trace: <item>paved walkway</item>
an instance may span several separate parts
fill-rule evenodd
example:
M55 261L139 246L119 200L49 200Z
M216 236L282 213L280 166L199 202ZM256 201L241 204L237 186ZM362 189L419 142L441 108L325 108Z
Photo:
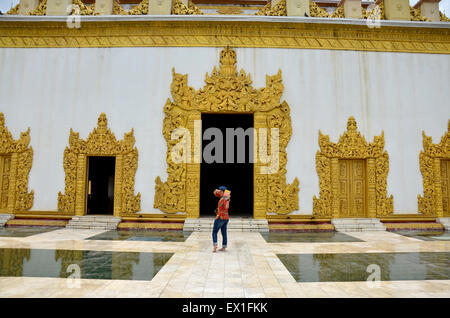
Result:
M416 297L450 297L450 280L398 281L380 281L378 287L369 286L366 282L339 282L297 283L275 254L328 253L350 253L401 252L450 251L450 242L440 241L423 241L388 232L361 232L347 233L365 242L328 243L267 243L258 232L229 232L229 247L227 251L213 254L210 233L195 232L184 242L116 241L84 240L89 237L104 232L103 230L87 230L61 229L24 238L0 237L0 248L62 249L141 252L167 252L175 253L151 281L81 279L79 288L69 288L67 279L61 278L0 277L0 297L231 297Z

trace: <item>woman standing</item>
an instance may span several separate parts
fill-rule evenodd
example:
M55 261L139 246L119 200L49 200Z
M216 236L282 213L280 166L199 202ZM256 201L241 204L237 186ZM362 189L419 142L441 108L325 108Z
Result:
M228 208L229 210L230 194L231 192L222 186L215 190L214 191L214 195L220 198L216 212L216 220L215 218L212 234L213 242L214 246L213 253L217 252L217 234L220 228L223 240L221 251L225 251L227 246L227 226L229 219Z

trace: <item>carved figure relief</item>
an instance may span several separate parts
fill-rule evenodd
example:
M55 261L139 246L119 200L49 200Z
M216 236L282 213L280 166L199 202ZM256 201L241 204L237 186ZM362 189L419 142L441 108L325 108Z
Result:
M163 182L160 177L156 177L154 207L166 213L186 212L189 217L199 217L200 177L200 163L175 163L171 157L172 149L180 140L172 140L171 135L174 129L181 127L187 128L194 137L194 120L201 120L201 112L218 113L252 113L254 117L254 129L267 128L267 148L270 152L270 128L279 128L279 169L273 173L267 174L261 174L261 167L267 165L258 160L254 162L254 218L265 218L267 212L274 212L280 214L287 214L298 209L298 187L299 183L296 177L292 184L286 184L286 167L287 159L286 148L292 132L289 105L285 102L279 102L284 88L282 82L280 70L276 75L266 77L266 87L259 89L253 89L251 77L242 70L238 72L236 68L236 52L228 48L221 51L219 71L215 67L210 75L206 74L205 86L197 91L188 86L187 75L178 74L173 69L173 80L171 86L171 93L173 100L168 99L164 108L163 134L167 144L167 181ZM191 142L191 153L194 153L194 142Z
M393 213L393 196L387 197L387 177L389 169L389 157L386 151L384 151L384 132L379 136L374 137L373 143L367 143L365 139L357 130L357 125L354 117L349 117L347 124L347 130L339 139L338 143L331 143L328 135L324 135L319 130L319 142L320 150L316 154L316 170L319 176L320 198L313 197L313 213L315 217L326 217L335 218L342 217L340 214L340 176L339 161L345 159L364 159L366 164L366 169L367 187L366 191L367 205L367 217L372 218L385 216ZM362 198L357 199L362 203Z
M69 145L64 152L65 190L65 194L59 192L58 197L58 210L63 213L81 215L85 214L86 193L87 161L88 156L115 156L116 160L114 192L114 216L123 216L133 214L140 210L140 193L134 196L134 183L138 160L138 150L134 147L135 141L134 132L133 128L128 134L127 132L122 140L116 140L115 136L107 126L107 119L105 113L102 113L98 119L98 126L91 132L86 140L79 139L79 134L70 129Z

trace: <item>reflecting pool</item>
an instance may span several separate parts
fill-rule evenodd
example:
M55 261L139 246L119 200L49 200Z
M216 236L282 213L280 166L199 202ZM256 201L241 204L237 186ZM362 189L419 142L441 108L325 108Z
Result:
M269 243L282 243L305 242L363 242L363 241L350 235L339 232L333 232L266 232L260 233L265 240Z
M136 230L112 230L87 238L90 240L116 240L139 241L148 241L171 242L183 242L190 236L191 232L177 231Z
M94 251L90 250L61 250L39 249L19 249L5 248L0 250L0 276L17 277L47 277L72 278L77 277L87 279L139 280L151 280L171 257L173 253L151 253L129 252Z
M366 281L370 275L379 273L379 280L385 281L396 280L446 280L450 279L450 265L449 267L450 256L449 252L407 252L403 253L353 253L331 254L277 254L279 258L297 282L329 282L352 281Z
M26 237L51 231L58 229L61 229L61 227L54 227L32 226L9 226L7 227L1 227L0 230L0 237Z
M432 241L436 240L443 241L450 241L450 232L448 231L431 231L413 230L410 230L406 231L391 231L394 233L426 241Z

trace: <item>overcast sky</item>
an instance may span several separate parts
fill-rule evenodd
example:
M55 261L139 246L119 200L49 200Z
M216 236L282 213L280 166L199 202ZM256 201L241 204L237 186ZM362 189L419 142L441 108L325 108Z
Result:
M19 3L20 0L0 0L0 10L4 13L10 9L12 7ZM441 11L445 13L449 18L450 14L450 0L441 0L440 5L439 3L440 9ZM409 0L411 5L414 5L419 0Z

